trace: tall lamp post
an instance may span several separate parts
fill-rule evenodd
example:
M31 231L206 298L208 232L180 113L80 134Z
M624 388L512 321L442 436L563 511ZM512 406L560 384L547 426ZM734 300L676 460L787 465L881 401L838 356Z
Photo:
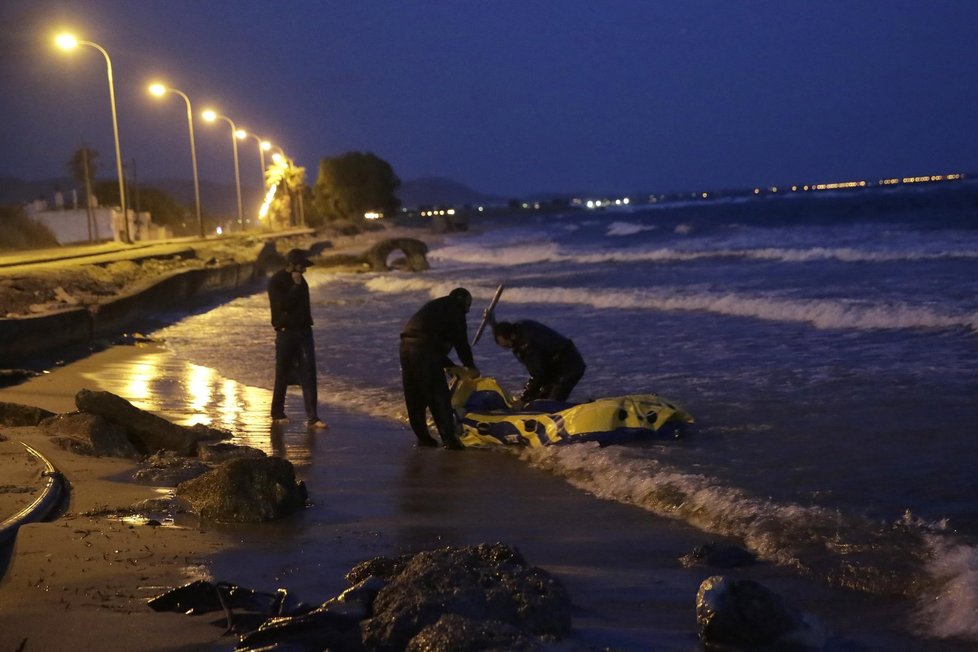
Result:
M238 138L237 134L238 130L235 124L229 117L219 114L212 110L207 109L202 113L202 117L208 122L212 122L217 119L221 119L227 122L231 129L231 136L233 153L237 200L237 206L239 229L244 230L240 179L237 142Z
M264 189L266 181L265 180L265 169L266 171L264 152L270 149L272 146L269 142L252 133L240 129L237 133L238 137L243 139L249 137L254 138L258 145L258 151L260 159L261 179L261 188Z
M55 37L55 42L62 50L69 51L80 45L88 46L97 50L104 56L106 63L114 137L118 184L120 199L120 205L123 215L126 243L132 243L129 226L128 212L126 207L124 178L115 97L111 59L105 49L93 42L79 39L70 34L64 33Z
M198 170L195 143L195 138L193 124L193 116L191 102L187 95L177 89L165 86L159 83L155 83L149 86L150 93L160 98L168 92L178 95L183 99L186 105L191 155L193 177L195 198L195 204L196 216L199 228L199 234L202 239L205 237L202 216L200 198Z

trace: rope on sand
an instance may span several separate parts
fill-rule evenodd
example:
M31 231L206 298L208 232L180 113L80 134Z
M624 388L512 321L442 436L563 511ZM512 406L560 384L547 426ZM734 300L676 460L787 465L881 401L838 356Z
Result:
M46 457L24 442L19 442L46 468L42 473L42 477L46 477L47 481L41 493L32 503L10 517L0 522L0 545L5 544L14 537L18 528L25 523L45 520L55 509L60 503L67 490L67 484L63 476Z

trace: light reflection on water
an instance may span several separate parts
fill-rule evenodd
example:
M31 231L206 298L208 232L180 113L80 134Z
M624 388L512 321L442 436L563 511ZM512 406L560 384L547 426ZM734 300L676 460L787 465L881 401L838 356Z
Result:
M268 454L282 457L297 465L306 465L311 461L310 437L302 417L282 426L272 426L269 419L271 392L263 388L246 385L222 376L213 369L181 360L164 348L153 345L140 347L136 355L105 364L85 373L85 378L93 382L101 389L118 394L138 408L154 413L180 425L203 424L230 432L233 436L230 443L254 447ZM301 395L297 388L290 388L286 401L287 413L302 415Z

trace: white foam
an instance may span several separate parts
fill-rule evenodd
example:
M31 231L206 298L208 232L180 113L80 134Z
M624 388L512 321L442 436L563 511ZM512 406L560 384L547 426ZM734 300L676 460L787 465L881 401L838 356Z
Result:
M637 234L646 231L656 230L658 227L655 225L648 225L617 221L613 221L608 227L606 232L608 236L628 236Z
M978 555L978 547L951 542L945 537L934 535L927 537L932 552L928 564L928 572L935 580L936 590L928 591L919 602L921 623L930 635L942 638L962 638L967 640L978 641Z

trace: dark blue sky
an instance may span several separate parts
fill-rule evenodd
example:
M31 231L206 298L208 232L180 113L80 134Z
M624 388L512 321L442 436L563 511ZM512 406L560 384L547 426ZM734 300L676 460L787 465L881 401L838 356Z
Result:
M101 153L101 177L114 176L113 146L104 59L90 47L66 56L50 40L59 25L103 46L112 57L124 159L136 159L139 178L191 177L184 105L175 95L160 101L146 94L146 85L157 77L188 93L197 111L210 105L281 146L315 179L319 159L351 150L371 151L390 162L400 177L448 176L484 192L510 196L536 192L584 191L613 192L692 190L978 170L978 2L971 0L715 1L545 0L305 1L149 0L4 0L0 6L1 174L33 179L63 175L64 162L83 140ZM201 177L222 182L233 181L229 127L197 122ZM258 147L250 140L240 144L241 178L258 180Z

